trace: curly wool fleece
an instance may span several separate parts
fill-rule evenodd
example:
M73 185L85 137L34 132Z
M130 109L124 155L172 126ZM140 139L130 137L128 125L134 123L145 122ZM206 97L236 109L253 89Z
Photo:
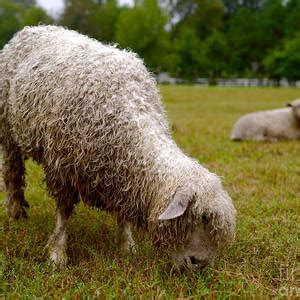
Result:
M143 63L135 54L106 45L75 32L54 26L39 26L22 29L4 48L0 57L1 74L0 76L1 100L4 112L2 118L10 131L0 133L4 136L10 135L25 156L31 157L43 165L49 190L55 198L67 188L78 191L83 201L91 206L113 212L122 218L148 230L153 241L177 244L186 240L195 225L200 222L203 214L211 217L217 240L229 239L233 236L235 228L235 211L229 198L216 200L215 194L223 190L219 178L185 155L177 146L171 137L154 79L150 76ZM194 185L194 192L202 199L193 202L182 217L167 221L158 221L158 217L169 204L176 190L187 184Z

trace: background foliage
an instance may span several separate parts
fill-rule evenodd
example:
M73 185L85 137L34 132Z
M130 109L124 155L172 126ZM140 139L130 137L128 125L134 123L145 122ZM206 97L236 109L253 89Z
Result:
M300 61L299 51L300 39L300 0L135 0L132 6L119 5L117 0L65 0L64 11L54 19L48 15L41 7L37 7L35 0L0 0L0 49L11 38L13 34L26 25L45 24L59 24L81 32L102 41L116 43L125 48L130 48L137 53L144 59L147 66L154 72L167 71L175 76L191 79L199 77L207 77L212 80L217 77L234 78L243 76L256 77L287 78L292 80L300 79L299 67Z

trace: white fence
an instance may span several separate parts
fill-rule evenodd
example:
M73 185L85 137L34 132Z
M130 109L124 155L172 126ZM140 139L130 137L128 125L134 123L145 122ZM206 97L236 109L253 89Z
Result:
M295 87L300 88L300 80L296 81L289 81L284 78L278 81L278 80L271 79L265 78L261 79L257 78L247 78L225 79L219 78L215 80L215 85L222 87L272 87L276 86L285 87ZM161 84L180 84L187 83L187 81L180 78L176 78L169 76L169 74L165 72L159 73L156 77L157 82ZM196 78L193 82L194 84L204 86L209 86L209 78Z

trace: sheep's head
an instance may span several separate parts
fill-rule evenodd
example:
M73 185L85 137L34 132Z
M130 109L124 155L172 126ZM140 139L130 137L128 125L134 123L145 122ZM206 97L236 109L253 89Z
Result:
M298 100L295 100L289 103L287 103L287 106L292 108L292 110L296 118L298 118L300 121L300 99L296 99Z
M169 205L159 217L159 221L164 221L173 220L179 218L185 218L185 223L192 219L193 224L192 229L184 243L177 248L172 254L173 260L178 267L187 267L193 269L202 269L208 265L219 247L233 238L235 230L235 218L236 212L233 206L229 195L224 191L218 178L211 174L213 184L209 184L207 189L200 188L201 192L199 190L191 188L191 184L178 189Z

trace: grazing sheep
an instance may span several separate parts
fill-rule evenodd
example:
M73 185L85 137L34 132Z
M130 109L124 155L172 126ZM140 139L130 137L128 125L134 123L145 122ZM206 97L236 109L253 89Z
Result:
M43 166L47 187L57 204L57 213L55 229L48 242L51 259L58 268L66 265L66 226L74 205L81 199L89 206L99 208L115 214L119 225L118 238L121 248L127 250L133 246L129 222L147 230L154 243L174 248L173 257L176 264L202 267L208 264L219 245L233 238L235 230L235 211L230 198L223 189L219 178L185 155L171 138L158 92L154 81L139 58L135 54L106 45L72 31L54 26L37 26L23 29L5 46L0 56L0 66L2 71L0 76L1 134L4 156L4 176L7 192L6 208L8 215L14 218L26 217L27 202L24 197L24 157L30 157Z
M286 139L300 139L300 99L299 99L287 104L288 108L277 109L273 110L254 112L241 117L234 126L231 135L231 139L235 141L247 140L266 141L276 141Z

